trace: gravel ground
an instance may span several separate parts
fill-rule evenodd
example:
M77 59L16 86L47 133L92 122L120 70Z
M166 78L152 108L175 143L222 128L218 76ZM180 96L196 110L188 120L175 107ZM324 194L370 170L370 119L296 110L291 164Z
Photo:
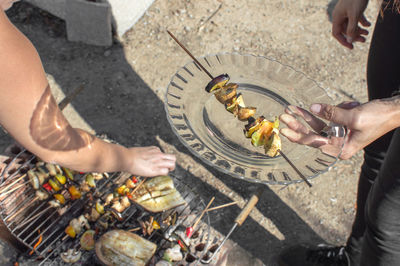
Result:
M178 160L177 173L185 177L188 183L196 185L199 192L207 202L213 196L216 196L215 205L237 200L241 208L256 188L255 184L236 179L221 173L198 160L182 145L172 131L166 119L163 104L164 94L170 79L176 71L190 60L166 33L168 28L197 56L222 52L236 52L265 56L277 60L302 72L319 83L333 98L336 103L346 100L367 101L365 73L369 39L366 44L357 44L353 51L347 50L336 42L331 35L331 26L329 15L334 3L324 0L290 0L286 1L236 0L227 1L209 0L200 1L156 0L139 22L120 39L116 39L111 47L96 47L67 41L64 22L24 3L18 3L8 13L11 19L20 30L25 33L37 48L54 91L60 97L83 83L85 89L65 112L72 124L109 137L125 145L157 145L166 151L176 153ZM266 186L262 198L243 226L233 233L231 239L267 265L281 249L290 245L302 242L344 244L349 233L355 212L356 187L362 158L361 152L348 161L342 161L314 180L312 189L303 184L285 186ZM236 205L214 215L212 227L223 236L227 233L240 209ZM374 23L379 4L371 0L367 16ZM13 140L5 133L1 133L0 144L3 149Z

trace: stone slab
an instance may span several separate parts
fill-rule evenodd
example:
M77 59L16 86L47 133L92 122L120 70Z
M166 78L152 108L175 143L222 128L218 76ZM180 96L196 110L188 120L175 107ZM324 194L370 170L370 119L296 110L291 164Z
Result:
M83 42L89 44L104 46L111 46L112 44L111 8L111 6L106 2L89 2L85 0L68 0L66 7L66 24L68 40L72 41Z
M155 0L136 0L132 1L122 0L108 0L109 4L111 5L113 18L113 26L117 35L120 37L134 25L151 5Z

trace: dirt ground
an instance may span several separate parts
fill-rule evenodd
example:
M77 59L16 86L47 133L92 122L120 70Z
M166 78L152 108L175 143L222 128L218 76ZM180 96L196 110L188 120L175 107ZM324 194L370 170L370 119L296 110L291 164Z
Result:
M60 97L80 85L84 84L84 90L65 111L72 124L80 126L129 146L159 145L163 150L176 154L178 159L176 173L192 184L206 201L215 196L215 205L237 200L241 207L258 186L231 177L216 170L200 161L187 150L173 133L167 121L163 104L165 90L173 74L190 59L168 35L166 29L171 31L197 56L222 52L235 52L265 56L277 60L302 72L319 83L334 99L335 103L347 100L367 101L365 73L370 36L365 44L356 44L355 50L349 51L337 43L331 35L329 12L335 4L327 0L268 0L232 0L228 1L208 0L201 1L187 0L156 0L141 19L120 39L116 39L111 47L98 47L66 41L65 23L25 3L17 3L8 13L11 19L20 30L25 33L37 48L56 94ZM336 245L344 244L350 231L355 211L356 188L362 157L361 152L349 160L339 162L327 172L312 181L314 187L308 188L304 183L287 186L265 186L265 191L257 206L243 226L233 233L231 239L267 265L282 248L298 243L330 243ZM212 227L223 235L227 233L240 209L236 206L225 209L213 216ZM371 0L367 15L372 24L377 16L378 3ZM13 139L1 132L0 145L3 150Z

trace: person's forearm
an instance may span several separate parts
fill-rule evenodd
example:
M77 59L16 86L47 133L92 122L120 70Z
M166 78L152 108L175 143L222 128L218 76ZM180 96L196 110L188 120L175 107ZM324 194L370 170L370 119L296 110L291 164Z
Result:
M387 126L387 132L388 132L398 127L400 127L400 96L393 96L393 97L380 100L379 100L383 106L382 111L382 115L384 115L388 121Z
M89 171L104 172L127 171L129 170L128 165L130 162L126 161L132 157L128 155L128 149L120 145L108 143L97 138L90 144L86 147L77 150L61 152L48 151L44 150L32 151L36 154L43 160L49 162L56 163L72 169L85 172Z

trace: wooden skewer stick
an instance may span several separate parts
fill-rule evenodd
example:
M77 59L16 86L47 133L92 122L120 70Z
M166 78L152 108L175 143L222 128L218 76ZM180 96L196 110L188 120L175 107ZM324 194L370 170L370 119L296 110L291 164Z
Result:
M2 193L13 185L17 183L17 182L22 179L27 175L25 174L21 176L11 183L0 190L0 194Z
M169 31L167 30L168 33L187 54L195 61L208 76L212 79L214 78L204 67L193 55L189 52L183 44L179 42L175 36Z
M23 211L27 210L28 207L34 203L35 203L38 198L36 195L30 202L30 204L29 202L27 206L26 204L23 208L21 208L16 212L10 216L11 217L6 218L6 221L12 220L13 219L19 214Z
M130 194L133 195L143 184L146 180L146 178L144 178L132 191Z
M27 184L24 183L20 184L9 190L0 195L0 197L2 197L10 193L15 191L16 190L17 190L26 185Z
M282 156L292 167L296 172L305 182L309 187L312 187L312 185L307 179L298 169L289 159L281 150L278 150L278 151Z
M237 203L235 200L234 202L232 202L225 204L221 205L211 208L207 209L207 212L223 208L234 205L238 204Z
M202 218L207 211L210 206L214 200L215 198L216 197L212 197L212 198L206 207L196 221L193 225L192 228L195 229L195 228Z
M133 232L141 230L141 227L137 227L135 228L127 230L130 232Z

